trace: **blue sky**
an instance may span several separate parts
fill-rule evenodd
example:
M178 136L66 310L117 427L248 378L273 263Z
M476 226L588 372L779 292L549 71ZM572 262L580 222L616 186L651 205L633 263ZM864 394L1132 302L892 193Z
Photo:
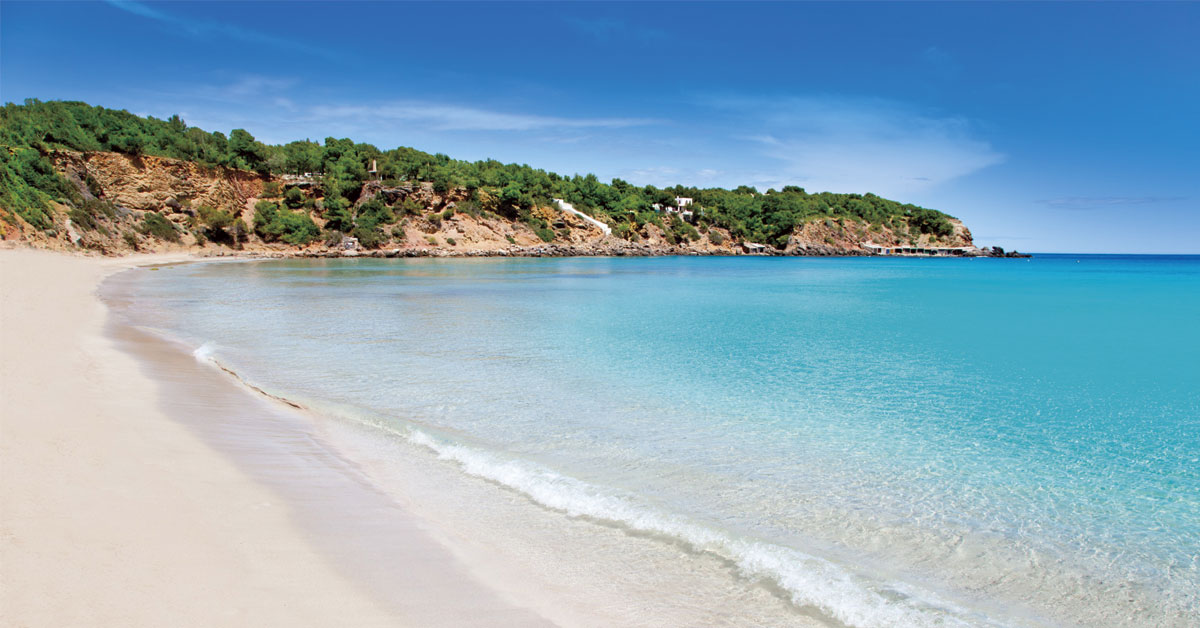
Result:
M802 186L811 191L870 192L946 211L965 220L979 243L1036 252L1200 252L1200 3L1103 4L870 4L296 3L24 3L7 0L0 4L0 100L71 99L163 117L176 113L206 130L245 128L265 142L348 137L387 149L401 144L470 160L489 157L565 173L590 172L642 184Z

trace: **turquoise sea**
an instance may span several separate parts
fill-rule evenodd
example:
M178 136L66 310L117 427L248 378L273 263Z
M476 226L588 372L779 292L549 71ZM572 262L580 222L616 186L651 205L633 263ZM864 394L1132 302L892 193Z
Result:
M181 340L255 386L314 408L330 421L352 423L468 474L568 519L624 530L729 562L730 586L767 581L796 611L836 626L987 625L1200 626L1200 257L1040 255L1033 259L671 258L304 260L196 264L128 272L129 314L136 323Z

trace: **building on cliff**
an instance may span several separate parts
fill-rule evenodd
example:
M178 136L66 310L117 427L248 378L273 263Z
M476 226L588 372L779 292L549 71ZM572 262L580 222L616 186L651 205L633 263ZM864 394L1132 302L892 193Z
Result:
M652 204L652 208L656 211L665 211L669 213L679 213L684 212L686 208L693 205L694 199L687 197L674 197L674 205L665 205L658 203ZM691 213L691 211L687 209L687 213Z
M862 246L875 255L888 256L967 256L979 254L979 249L973 246L959 247L903 246L881 246L867 241Z

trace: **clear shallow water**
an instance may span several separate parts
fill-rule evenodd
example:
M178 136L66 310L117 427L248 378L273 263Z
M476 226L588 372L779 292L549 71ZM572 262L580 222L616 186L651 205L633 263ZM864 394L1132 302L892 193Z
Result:
M566 514L607 521L727 557L744 577L773 580L796 605L848 625L1195 625L1200 615L1200 261L1197 257L1042 256L1033 260L728 258L288 261L192 265L136 273L134 308L140 321L187 340L256 386L376 426Z

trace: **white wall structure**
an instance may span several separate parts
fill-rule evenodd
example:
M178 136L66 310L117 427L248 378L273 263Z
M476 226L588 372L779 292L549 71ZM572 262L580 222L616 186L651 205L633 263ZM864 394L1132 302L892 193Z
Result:
M573 214L598 227L607 235L611 235L611 229L608 225L593 218L575 209L573 205L561 199L553 199L562 211Z

